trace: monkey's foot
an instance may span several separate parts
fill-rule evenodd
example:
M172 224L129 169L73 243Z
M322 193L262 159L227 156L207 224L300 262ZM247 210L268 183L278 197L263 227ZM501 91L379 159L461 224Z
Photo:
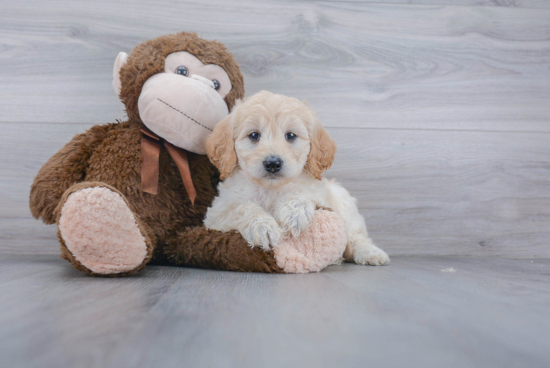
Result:
M60 236L73 257L83 266L95 274L108 275L124 273L131 271L143 264L149 253L145 238L142 234L134 215L120 194L105 187L95 186L77 190L70 194L62 207L58 225Z
M330 265L339 263L342 259L347 243L347 239L344 221L334 212L323 210L317 210L313 218L311 225L297 237L292 237L281 242L278 247L273 248L275 258L278 266L288 273L300 273L317 272Z

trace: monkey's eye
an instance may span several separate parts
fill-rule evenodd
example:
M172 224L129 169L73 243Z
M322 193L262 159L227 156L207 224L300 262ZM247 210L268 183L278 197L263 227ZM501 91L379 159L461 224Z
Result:
M189 73L188 68L182 65L177 67L176 72L177 74L185 76L188 76Z
M221 89L220 88L220 82L218 80L214 79L212 81L214 85L214 89L217 90Z
M260 134L258 132L254 132L250 134L249 135L248 137L253 141L259 141L260 137Z
M289 133L286 133L285 137L287 141L291 142L295 140L297 136L295 136L297 135L291 132L287 132Z

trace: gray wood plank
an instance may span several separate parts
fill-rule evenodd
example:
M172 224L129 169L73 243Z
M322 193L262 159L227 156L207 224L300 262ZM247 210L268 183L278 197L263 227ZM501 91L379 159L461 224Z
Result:
M526 8L538 8L545 9L550 8L550 3L545 0L329 0L332 2L355 2L362 3L385 4L396 4L419 5L436 5L443 6L441 5L460 6L494 6L503 7Z
M373 239L392 255L466 255L528 258L533 257L550 257L550 180L548 158L550 154L550 133L538 133L370 129L352 129L328 128L339 148L335 163L327 175L341 181L357 199ZM77 124L4 124L0 125L7 139L0 154L0 253L17 253L58 254L55 228L43 226L31 218L28 208L28 194L32 180L43 163L77 133L84 130L91 125Z
M235 273L168 267L149 267L137 277L117 279L92 278L76 271L65 261L46 256L2 256L0 260L0 324L0 351L5 365L12 367L59 367L74 366L97 367L222 367L361 367L368 366L401 367L543 367L550 358L546 343L550 338L550 322L547 311L550 304L550 260L528 260L398 257L387 267L370 267L351 265L332 266L319 274L299 275L274 275Z
M0 122L19 122L103 123L124 116L122 106L111 89L111 70L118 51L128 51L139 42L162 34L184 30L196 31L207 38L223 41L235 55L245 75L248 94L266 89L306 99L318 110L326 125L334 127L357 127L550 131L548 96L550 92L550 10L496 7L435 6L388 4L308 2L256 2L247 0L198 2L164 1L156 3L154 9L145 1L52 1L36 3L28 1L3 2L0 17L0 44L4 45L0 58Z
M537 133L381 130L334 129L330 131L338 144L339 154L328 176L334 175L356 196L372 236L382 247L399 254L482 255L502 255L515 257L550 256L550 174L548 161L550 145L550 135Z

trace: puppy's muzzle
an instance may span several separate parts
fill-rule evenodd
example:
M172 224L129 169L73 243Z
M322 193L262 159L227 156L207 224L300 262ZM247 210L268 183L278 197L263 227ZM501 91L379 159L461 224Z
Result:
M273 174L279 172L281 169L283 165L283 161L278 157L272 156L266 158L263 162L264 167L266 171Z

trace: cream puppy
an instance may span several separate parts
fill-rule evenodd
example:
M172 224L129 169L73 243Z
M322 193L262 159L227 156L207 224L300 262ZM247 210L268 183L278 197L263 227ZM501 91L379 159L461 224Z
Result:
M322 173L331 166L336 150L335 144L312 111L302 102L294 98L263 91L235 105L231 114L218 124L206 142L207 153L211 161L220 171L223 181L218 185L219 194L207 211L204 223L207 228L225 232L232 230L238 230L251 246L259 246L267 250L271 246L276 247L282 239L290 235L297 236L310 225L317 207L327 207L338 213L344 221L348 240L344 258L348 261L360 264L381 265L389 262L388 254L376 247L368 235L364 219L359 212L354 198L339 183L322 178Z

